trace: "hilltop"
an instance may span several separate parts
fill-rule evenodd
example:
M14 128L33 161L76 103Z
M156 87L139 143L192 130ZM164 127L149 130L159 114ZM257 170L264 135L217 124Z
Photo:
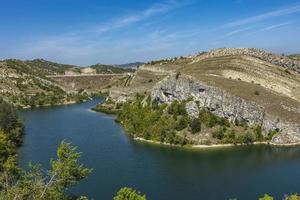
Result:
M273 143L283 144L288 143L300 143L300 62L287 56L273 54L260 49L248 48L223 48L200 53L196 55L176 58L153 61L144 65L140 66L126 87L115 87L110 90L110 100L117 102L127 102L134 99L136 93L150 95L151 99L163 103L169 104L175 100L184 101L191 99L196 103L191 103L187 110L191 110L197 113L197 110L205 108L217 116L225 118L232 122L236 120L245 122L249 126L260 126L263 130L263 134L267 135L271 131L275 131L279 133L271 139ZM199 136L191 136L193 141L200 144L203 138Z

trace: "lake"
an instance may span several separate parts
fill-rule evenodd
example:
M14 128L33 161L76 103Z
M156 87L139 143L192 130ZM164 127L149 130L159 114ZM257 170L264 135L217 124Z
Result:
M300 147L274 147L263 145L232 147L213 149L189 149L150 144L132 140L124 132L121 126L114 121L114 117L105 114L93 112L89 110L104 99L97 98L87 102L78 104L21 111L20 113L25 123L25 133L24 144L19 151L19 164L26 169L29 161L41 163L44 168L48 168L50 159L55 158L57 147L62 140L74 143L82 153L82 162L93 170L92 174L85 180L78 185L70 189L71 193L86 195L96 200L110 200L120 188L125 186L132 187L146 194L148 200L221 199L235 198L248 200L257 199L265 193L269 193L280 200L284 194L300 192Z

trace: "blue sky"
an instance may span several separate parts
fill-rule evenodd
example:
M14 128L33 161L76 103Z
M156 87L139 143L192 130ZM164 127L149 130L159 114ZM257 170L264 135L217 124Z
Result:
M161 58L192 54L199 52L221 47L255 47L278 53L300 53L300 1L292 0L161 0L33 0L0 0L0 59L11 58L27 59L42 58L53 61L72 64L85 65L100 63L110 63L117 64L138 61L147 61Z

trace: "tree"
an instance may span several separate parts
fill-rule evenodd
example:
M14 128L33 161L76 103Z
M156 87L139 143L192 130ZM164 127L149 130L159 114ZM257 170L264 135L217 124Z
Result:
M300 200L300 196L297 194L293 194L291 195L286 195L284 198L284 200Z
M120 189L117 194L113 199L114 200L146 200L146 196L145 195L141 195L139 191L138 193L136 190L130 188L124 187Z
M9 133L11 130L15 128L18 122L18 117L16 111L12 105L6 102L0 98L0 129L2 129L5 133Z
M213 137L218 139L221 140L223 139L225 134L223 133L225 132L223 127L220 127L220 128L212 133L212 135Z
M201 131L201 123L199 119L198 118L194 118L194 120L193 118L190 124L191 132L194 134Z
M269 194L266 194L262 197L258 199L261 200L273 200L274 198L273 197L268 195Z
M59 146L57 152L57 159L51 161L52 168L48 171L42 170L40 165L29 165L30 169L26 172L22 171L17 167L15 157L11 157L4 163L4 171L0 177L1 182L0 199L27 199L38 200L47 199L52 200L59 199L66 200L71 198L64 193L68 187L87 177L91 171L90 169L84 167L78 160L81 154L77 152L77 149L69 143L63 141ZM87 199L84 197L79 197L80 200Z
M189 120L187 116L182 116L179 120L177 124L176 123L176 127L175 127L177 131L180 131L184 129L188 126Z

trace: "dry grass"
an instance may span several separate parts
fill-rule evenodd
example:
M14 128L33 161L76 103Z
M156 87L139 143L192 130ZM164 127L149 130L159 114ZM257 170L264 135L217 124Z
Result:
M207 84L213 86L226 90L234 95L239 96L247 100L253 101L265 107L267 112L274 115L292 122L300 123L300 74L284 68L261 60L253 57L242 55L237 55L233 56L225 56L202 59L197 62L193 62L194 57L150 65L143 67L137 71L135 76L130 85L126 90L143 92L148 91L159 81L172 72L181 72L179 73L190 75Z

